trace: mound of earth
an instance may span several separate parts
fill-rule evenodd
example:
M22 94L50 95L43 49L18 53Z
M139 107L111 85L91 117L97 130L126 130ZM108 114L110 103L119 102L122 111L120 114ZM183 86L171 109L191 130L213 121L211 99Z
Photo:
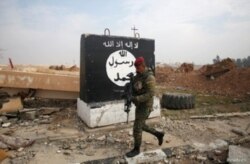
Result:
M181 87L192 90L204 93L216 94L219 95L237 97L244 97L249 96L250 92L250 68L235 68L230 70L216 78L207 78L200 70L196 70L188 73L179 72L175 72L172 68L168 66L167 67L161 66L163 67L156 67L156 80L159 85L163 85L167 88L172 88Z

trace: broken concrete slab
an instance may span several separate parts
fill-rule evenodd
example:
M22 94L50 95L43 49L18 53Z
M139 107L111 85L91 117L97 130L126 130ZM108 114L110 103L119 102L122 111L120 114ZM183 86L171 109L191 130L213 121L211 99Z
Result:
M210 148L209 147L207 144L196 142L194 142L192 146L198 151L201 152L209 151Z
M31 111L27 112L20 112L20 119L25 120L34 120L37 116L38 112L36 111Z
M29 139L24 139L19 137L15 137L4 135L1 134L0 137L0 142L8 146L8 148L13 149L17 149L21 147L25 147L29 146L33 144L35 140Z
M166 158L166 154L160 149L156 150L140 153L139 155L138 155L134 157L130 158L125 157L125 158L127 162L127 163L131 164L144 163L152 163L157 161L164 160Z
M1 71L0 81L0 85L3 87L10 88L27 88L38 89L56 91L64 91L75 92L79 92L79 85L80 87L79 80L79 76L75 75L64 75L56 74L27 72L13 71Z
M23 109L23 104L22 106L21 98L19 97L15 97L13 98L9 98L9 101L3 104L1 109L0 110L0 114L7 113L13 113L17 112L22 109Z
M231 130L232 132L238 135L242 136L246 136L249 134L247 132L238 128L235 128Z
M249 148L239 147L241 146L230 145L229 148L229 152L227 162L231 164L239 164L237 163L244 164L248 164L250 160L250 150Z
M44 107L39 110L39 115L49 115L53 113L61 111L60 110L60 108L56 108L52 107L54 108Z
M9 128L7 127L11 126L11 123L9 122L2 124L3 129L4 128Z
M217 139L213 142L209 143L209 148L213 150L219 150L217 149L222 150L220 149L227 150L228 148L228 143L225 141L221 139Z

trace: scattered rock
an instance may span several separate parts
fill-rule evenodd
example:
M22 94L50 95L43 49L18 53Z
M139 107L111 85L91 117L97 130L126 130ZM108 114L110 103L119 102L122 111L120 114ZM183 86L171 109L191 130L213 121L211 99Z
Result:
M127 163L125 159L119 159L117 162L120 164L126 164Z
M240 103L243 101L237 98L234 98L232 101L233 104Z
M221 155L222 153L222 151L220 150L216 150L214 151L215 155Z
M228 149L228 143L225 141L221 139L219 139L215 140L215 141L210 143L209 146L212 150L221 149L225 149L223 150Z
M200 152L204 152L209 150L209 146L205 144L196 142L194 143L193 144L194 148Z
M246 136L249 134L247 132L242 130L238 128L235 128L231 130L232 132L238 135L242 136Z
M239 139L238 143L241 144L245 143L249 143L250 141L250 136L246 136L246 137Z
M20 152L24 150L24 149L25 148L21 147L16 150L19 152Z
M207 157L200 155L198 155L197 158L197 160L202 161L206 161L207 159Z
M133 131L131 129L129 132L130 137L131 136L133 135Z
M208 106L209 104L205 102L201 104L204 106Z
M44 107L39 110L39 115L49 115L53 113L61 111L60 110L60 108L46 108Z
M51 117L48 115L41 115L40 117L44 119L49 119Z
M62 149L66 150L69 149L71 148L69 147L71 147L69 143L63 143Z
M39 124L50 124L51 122L51 120L45 119L43 120L39 120Z
M164 158L164 162L165 164L169 164L169 160L166 158Z
M25 139L18 137L14 137L5 135L1 135L0 133L0 142L1 142L7 145L9 149L10 148L13 149L17 149L21 147L26 147L32 145L35 141L36 140Z
M34 111L24 112L20 112L20 118L23 120L34 120L37 116L37 111L32 110Z
M85 154L85 155L90 156L94 156L95 155L95 151L93 150L88 150Z
M69 156L70 154L70 152L63 152L63 154Z
M185 63L181 64L182 65L178 68L177 68L176 72L188 73L193 71L194 69L194 65L191 63Z
M106 140L107 140L107 144L108 143L114 144L115 143L115 139L112 137L108 136Z
M7 123L5 122L9 119L5 116L0 116L0 124L5 123Z
M119 139L115 138L115 142L119 142L118 143L122 142L122 139Z
M85 149L89 146L86 145L81 144L77 145L77 149L81 149L79 150Z
M106 136L104 135L99 137L96 139L99 141L104 141L106 138Z
M210 76L210 80L215 80L215 77L214 76Z
M11 126L11 123L9 122L7 123L2 124L3 129L4 128L7 128Z

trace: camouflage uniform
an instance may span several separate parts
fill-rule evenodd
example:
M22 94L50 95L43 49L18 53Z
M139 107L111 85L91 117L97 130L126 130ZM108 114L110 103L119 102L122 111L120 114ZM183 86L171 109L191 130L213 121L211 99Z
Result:
M135 147L140 147L142 138L142 130L143 130L149 133L154 134L158 132L154 129L146 125L145 122L146 120L149 116L153 106L153 99L155 87L155 78L151 70L146 69L144 73L136 75L133 82L133 94L134 98L133 101L136 107L135 116L135 120L133 130L134 143Z

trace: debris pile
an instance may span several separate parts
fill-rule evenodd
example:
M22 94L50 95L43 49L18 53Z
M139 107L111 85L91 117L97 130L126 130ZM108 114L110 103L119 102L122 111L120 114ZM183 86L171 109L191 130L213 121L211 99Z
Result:
M3 149L12 149L17 150L17 149L26 147L32 145L35 141L36 140L30 139L25 139L18 137L14 137L6 135L4 135L0 134L0 148Z
M250 68L236 68L234 64L231 59L226 59L218 63L214 65L216 66L211 66L211 70L205 66L198 70L193 71L188 73L180 72L176 72L172 70L174 69L168 66L164 67L165 66L160 67L156 67L156 80L159 85L164 87L167 89L175 89L180 88L183 90L190 90L206 94L220 95L224 96L237 97L249 97L250 93ZM214 73L218 70L223 70L220 74ZM212 76L208 79L204 74ZM221 73L226 69L227 73Z
M50 68L49 69L53 70L66 71L76 72L80 70L79 69L76 65L74 65L68 68L66 66L62 65L52 65L48 67Z
M194 65L189 63L185 63L181 64L181 66L175 71L177 72L188 73L193 71L194 69Z
M202 72L202 74L209 78L213 77L214 78L222 75L227 72L236 68L236 65L232 59L228 58L226 58L221 61L211 65L206 65L202 67L200 71Z

